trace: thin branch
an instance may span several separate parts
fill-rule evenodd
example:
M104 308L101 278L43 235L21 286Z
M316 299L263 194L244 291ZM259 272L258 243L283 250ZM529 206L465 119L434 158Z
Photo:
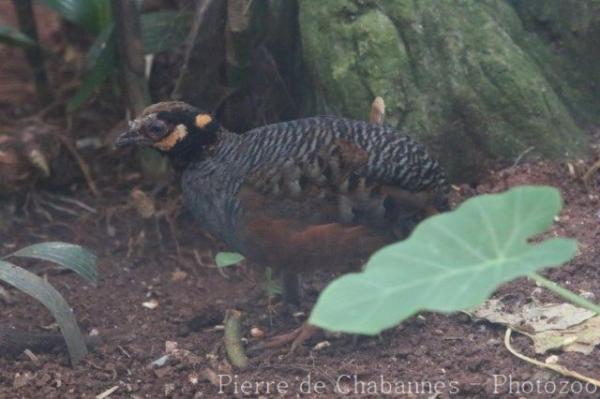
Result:
M128 100L128 106L133 115L139 115L150 102L148 86L145 76L145 65L143 45L141 37L141 23L135 0L112 0L112 6L115 23L118 52L121 66L122 78Z
M205 0L199 2L197 6L191 29L186 39L184 59L176 82L171 97L174 99L181 99L182 96L181 91L184 78L188 73L190 61L192 56L193 50L200 34L201 34L201 28L206 27L208 16L214 0Z
M226 70L228 86L232 88L242 88L246 86L249 75L249 71L252 67L253 63L253 54L257 44L260 40L261 32L261 27L265 25L265 21L268 9L268 3L264 1L242 0L227 0L226 47Z

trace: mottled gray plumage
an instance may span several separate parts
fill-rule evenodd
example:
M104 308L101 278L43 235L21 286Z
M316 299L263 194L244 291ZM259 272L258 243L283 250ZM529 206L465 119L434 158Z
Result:
M318 269L345 271L357 268L375 251L387 244L406 237L418 222L430 215L448 208L447 196L449 187L442 169L417 142L387 126L329 116L315 117L261 127L239 135L224 130L210 115L182 102L163 102L148 107L115 142L118 146L134 144L153 147L170 156L183 169L182 185L185 202L204 230L225 242L231 250L239 252L258 265L271 267L282 275L283 301L298 305L302 295L297 273Z
M224 130L210 115L182 102L165 102L149 106L115 142L120 146L133 144L153 147L167 154L180 166L184 167L182 185L185 202L206 231L227 243L230 249L242 253L262 266L270 266L294 273L313 268L347 269L359 265L374 251L390 242L405 238L419 221L433 213L447 209L448 183L438 163L429 156L421 145L390 127L336 117L322 116L264 126L239 135Z
M446 208L447 181L438 163L427 154L423 146L392 128L338 117L322 116L264 126L239 135L223 131L219 132L218 142L202 158L188 166L184 173L182 185L186 204L207 230L227 243L234 249L243 253L249 244L240 239L238 222L246 211L240 204L238 194L244 184L281 203L279 211L264 211L282 218L297 219L308 212L295 210L311 203L317 215L322 203L335 201L339 211L338 222L348 224L367 224L380 225L387 215L384 202L386 198L379 189L383 184L410 193L432 192L432 201L437 208ZM341 165L341 176L335 176L336 165L347 161L343 153L336 158L336 149L348 145L366 153L365 162L354 165ZM336 222L331 216L313 215L304 218L313 224ZM320 193L319 186L326 194ZM397 221L389 221L391 226Z

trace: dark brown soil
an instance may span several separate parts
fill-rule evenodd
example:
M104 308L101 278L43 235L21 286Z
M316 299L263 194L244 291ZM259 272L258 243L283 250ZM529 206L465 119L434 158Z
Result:
M444 397L458 388L457 397L485 397L497 392L499 397L518 397L509 392L509 384L493 385L505 377L513 380L512 392L538 383L548 390L568 383L568 389L579 389L579 383L536 368L512 356L503 345L504 328L481 322L474 322L464 315L423 314L412 318L378 338L361 338L355 345L349 336L319 336L296 355L286 358L285 351L268 350L252 355L250 370L232 371L221 348L222 332L219 328L225 309L231 307L245 310L244 334L251 344L259 340L250 336L250 328L258 327L269 335L294 329L300 322L281 315L278 306L274 306L271 328L267 304L263 299L248 302L258 279L249 269L228 270L226 278L211 266L210 245L184 213L175 222L181 252L179 256L166 226L162 224L164 251L157 244L154 223L141 220L135 211L117 208L128 203L127 192L136 182L117 182L106 175L97 182L103 189L101 199L94 199L83 188L68 195L96 208L97 215L81 210L79 218L49 210L55 221L44 221L34 215L16 221L13 229L2 237L4 252L34 242L46 240L61 240L80 243L98 254L101 279L97 288L82 283L78 277L46 266L31 265L32 269L44 274L68 299L85 331L96 329L105 342L78 367L70 368L66 354L38 354L39 362L35 363L25 356L0 359L0 397L92 397L114 386L120 387L111 397L161 397L168 390L170 397L190 397L201 391L207 397L217 396L219 388L204 378L207 367L223 377L223 382L234 379L223 391L235 394L235 380L240 393L244 380L254 384L271 381L287 383L289 396L308 385L301 382L310 375L313 390L322 381L323 391L331 395L335 387L359 393L380 392L387 387L380 382L404 382L406 393L421 381L438 382ZM551 233L578 238L581 254L566 266L548 272L549 277L576 292L587 291L600 296L600 218L598 197L587 193L579 182L570 177L564 164L534 163L492 174L488 182L475 188L462 187L456 199L479 192L499 191L518 184L550 184L561 188L566 206ZM14 290L9 290L14 302L2 306L3 327L25 331L43 331L53 324L51 317L39 304ZM600 351L596 349L591 355L559 353L560 364L586 375L598 376ZM176 341L179 349L186 349L198 356L197 365L189 360L175 361L155 370L147 366L165 354L165 341ZM499 294L511 294L523 302L532 295L535 285L523 279L500 287ZM535 357L528 339L516 336L513 340L517 349ZM324 285L328 276L318 276L306 283L312 295ZM156 309L145 308L142 304L153 299L159 303ZM313 349L317 343L326 340L332 345L320 350ZM32 378L16 390L24 375ZM194 260L193 250L202 255L199 262ZM146 238L133 243L143 230ZM371 380L378 391L368 391ZM114 215L109 222L106 216L110 210ZM551 299L550 294L542 294L542 299ZM267 387L258 390L265 395ZM524 397L545 397L528 394Z
M94 212L72 204L70 214L51 205L64 204L55 194L38 189L28 191L26 205L13 215L11 227L0 235L3 255L25 245L48 240L74 242L85 246L98 254L100 279L97 287L92 287L74 275L40 262L18 262L46 277L68 299L85 333L96 330L103 341L81 364L72 369L64 352L37 353L37 362L24 355L0 357L0 398L91 398L116 386L110 398L184 398L245 396L256 397L330 397L336 394L348 397L378 397L393 391L404 397L512 398L599 397L598 388L533 366L511 355L503 344L504 327L474 321L464 314L445 315L425 313L412 318L377 338L354 338L344 335L317 336L292 356L286 356L286 350L266 350L251 354L251 366L243 371L232 369L221 346L223 338L222 321L225 309L236 308L244 312L243 334L250 346L262 339L250 336L254 326L269 336L297 328L303 320L286 315L278 304L269 306L264 297L251 294L262 279L248 266L219 272L211 263L217 247L196 227L188 213L170 211L177 208L177 190L163 190L155 197L159 212L149 219L142 219L131 205L130 192L135 186L151 190L142 180L128 154L105 149L80 151L82 156L92 167L92 174L101 194L95 198L81 179L59 193L93 208ZM574 291L600 298L600 175L594 179L590 193L564 163L531 162L489 173L489 179L477 186L459 186L454 194L454 203L479 193L498 192L519 184L546 184L560 188L566 206L550 233L579 239L579 256L563 267L546 272L549 278ZM57 331L55 323L45 308L18 291L8 288L11 300L7 302L0 297L0 328L23 332ZM0 104L3 121L11 120L33 90L23 72L25 66L17 50L0 49L14 59L11 66L0 67ZM78 138L109 131L118 121L114 115L108 119L97 101L71 123L57 115L53 120ZM596 348L590 355L558 352L559 364L593 378L600 375L600 349ZM496 295L512 294L516 301L526 302L534 294L535 284L523 278L500 287ZM306 315L319 292L333 276L324 274L307 277ZM546 356L536 356L528 339L515 333L512 344L518 351L543 361ZM167 341L176 342L181 351L160 368L148 365L165 355ZM544 291L535 295L546 301L561 300ZM576 175L590 164L575 164ZM143 305L151 300L159 306L151 309ZM25 92L10 96L20 84Z

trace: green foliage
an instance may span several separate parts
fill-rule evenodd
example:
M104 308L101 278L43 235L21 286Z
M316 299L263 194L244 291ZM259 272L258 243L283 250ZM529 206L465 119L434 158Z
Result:
M474 307L481 303L501 284L522 276L526 276L541 268L558 266L575 255L577 244L573 239L553 238L531 244L527 241L549 229L561 207L561 199L558 190L548 187L521 186L500 194L484 195L467 200L454 211L434 216L421 223L407 240L387 246L374 254L370 259L364 272L342 276L331 283L320 296L310 318L310 323L331 330L367 334L375 334L398 323L419 311L451 312Z
M277 295L281 295L283 291L281 283L277 280L273 278L273 273L271 267L265 267L265 291L268 298L273 298Z
M117 67L117 56L114 24L109 0L38 0L43 4L57 12L64 18L97 36L87 55L87 71L84 76L82 84L67 105L68 110L72 111L80 107L101 84L105 82ZM191 14L168 10L147 13L141 15L142 40L145 54L153 54L169 50L183 43L191 25Z
M215 258L215 262L217 266L221 268L235 265L239 263L245 259L243 255L233 252L219 252Z
M587 152L587 137L578 124L580 115L585 114L591 126L597 126L600 121L600 90L586 82L600 82L598 43L600 14L597 0L545 1L390 1L304 0L298 2L298 16L304 65L309 78L301 88L307 113L324 112L364 119L373 96L382 96L386 103L386 123L398 127L427 144L451 176L468 180L482 171L477 167L482 159L512 159L533 145L536 154L552 158L576 157ZM550 16L543 11L556 9L563 18L567 13L560 9L581 10L572 14L574 23L566 29L581 49L581 57L568 53L562 36L556 36L554 12ZM530 9L535 22L526 28L515 10ZM554 43L561 42L561 52L553 51ZM585 31L575 27L587 25ZM328 47L322 43L336 43Z
M82 277L95 286L97 283L96 256L80 246L68 243L60 242L46 242L28 246L17 251L4 258L15 257L20 257L31 258L53 262L65 268L70 269L77 273Z
M98 34L112 21L111 6L111 2L107 0L39 0L40 3L53 10L69 21L76 25L81 27L91 33Z
M31 38L17 30L5 24L0 22L0 43L10 44L9 45L25 47L35 46L37 44Z
M5 260L10 257L23 257L51 261L76 272L93 284L97 283L96 262L96 257L88 251L77 245L59 242L50 242L32 245L21 249L3 258L0 262L0 279L34 298L43 304L51 313L56 320L65 339L72 363L74 366L87 354L87 348L70 306L55 288L43 279L28 271Z
M88 71L80 88L68 104L68 110L72 111L80 107L83 103L93 92L99 86L111 75L117 65L116 43L113 23L111 18L108 24L98 36L88 53L87 59L88 63ZM182 43L191 23L191 16L173 11L159 11L141 15L142 39L145 54L152 54L168 50Z
M73 111L80 107L85 101L94 91L99 86L105 81L112 72L117 63L117 59L115 45L114 25L112 23L101 32L88 52L86 59L87 63L87 72L84 77L83 82L75 94L69 101L67 105L67 111Z

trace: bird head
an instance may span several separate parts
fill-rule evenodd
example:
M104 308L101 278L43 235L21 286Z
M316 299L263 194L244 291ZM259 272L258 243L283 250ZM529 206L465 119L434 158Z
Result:
M211 145L216 141L219 124L208 114L184 102L173 101L154 104L146 108L139 117L129 122L128 129L117 137L114 143L116 147L121 147L132 145L151 147L172 157L179 158L186 158L200 153L204 147Z

